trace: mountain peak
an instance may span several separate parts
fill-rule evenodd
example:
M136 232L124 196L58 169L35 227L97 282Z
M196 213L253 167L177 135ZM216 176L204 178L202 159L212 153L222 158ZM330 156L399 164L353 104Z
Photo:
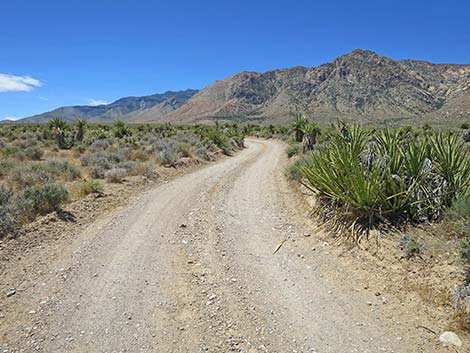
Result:
M263 73L243 72L227 78L207 87L174 112L163 117L163 121L189 122L200 121L209 121L215 118L227 118L232 119L242 116L246 119L274 123L284 123L292 120L292 115L302 112L313 116L319 121L330 122L339 118L363 122L376 123L380 121L405 121L409 119L422 119L427 116L447 116L440 108L445 108L470 118L470 112L466 109L459 109L465 101L460 95L470 98L470 89L467 89L470 74L456 65L441 67L437 65L416 65L394 60L370 50L357 49L317 67L297 67L267 71Z

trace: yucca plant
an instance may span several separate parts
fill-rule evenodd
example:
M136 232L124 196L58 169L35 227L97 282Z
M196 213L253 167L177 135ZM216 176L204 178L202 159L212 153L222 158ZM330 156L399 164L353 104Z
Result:
M131 131L128 126L125 122L119 119L115 121L113 125L114 131L114 136L118 138L122 138L131 135Z
M88 125L87 121L83 119L77 119L75 123L77 130L75 137L75 140L80 142L83 140L85 133L86 129Z
M352 228L356 236L367 232L373 225L384 221L391 222L398 220L420 221L437 219L452 202L461 195L467 193L470 187L470 162L455 135L430 132L426 137L414 137L409 131L399 130L381 130L370 133L356 126L348 127L344 125L340 130L329 134L327 143L309 155L303 164L302 171L306 186L318 194L320 206L319 213L328 217L329 222L344 229Z
M468 156L464 151L463 145L459 140L457 135L455 134L439 132L431 136L430 139L432 153L437 163L436 170L446 181L448 185L449 192L446 198L447 203L450 204L456 196L464 195L469 191L470 185L470 160Z
M312 150L314 146L317 142L317 137L320 133L320 129L318 125L314 123L310 123L305 125L302 130L303 136L302 141L303 153L305 153Z
M65 138L65 130L67 126L67 122L65 120L58 118L54 118L50 120L48 124L54 135L56 142L57 145L59 149L63 149L67 146Z
M305 115L301 114L295 118L295 119L292 125L292 131L294 132L295 140L295 141L300 143L302 142L305 128L308 124L308 119Z

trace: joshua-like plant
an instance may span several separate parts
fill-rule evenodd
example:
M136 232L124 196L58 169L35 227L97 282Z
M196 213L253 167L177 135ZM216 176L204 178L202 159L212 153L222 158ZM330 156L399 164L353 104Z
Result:
M76 127L77 127L77 131L75 136L75 140L80 142L83 140L86 130L86 128L88 124L86 120L82 119L77 119L75 123Z
M317 137L320 132L320 129L317 124L313 123L309 123L311 124L306 124L302 130L303 135L302 140L303 153L313 150L314 146L315 145L317 141Z
M67 124L65 120L58 118L54 118L49 121L49 127L52 131L54 135L56 142L57 145L59 149L64 149L66 146L65 136L65 132L64 132L67 126Z
M304 131L308 123L308 119L305 115L301 114L295 118L295 119L292 126L292 130L294 133L296 143L297 142L301 143L303 139Z

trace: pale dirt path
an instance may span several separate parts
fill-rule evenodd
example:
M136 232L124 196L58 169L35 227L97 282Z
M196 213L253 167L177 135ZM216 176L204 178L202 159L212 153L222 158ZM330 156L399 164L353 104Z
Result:
M11 300L19 313L16 322L9 322L9 330L2 332L0 348L7 351L79 352L224 352L231 351L254 352L436 352L440 349L427 335L423 335L409 322L401 322L389 307L370 310L374 295L360 292L355 283L337 283L321 273L320 268L330 262L333 269L346 270L319 251L313 252L306 244L300 219L291 206L289 189L283 176L285 161L283 143L271 141L248 140L246 149L234 157L159 186L143 194L130 206L92 225L69 246L63 257L49 265L50 270L34 281L38 283ZM274 250L282 240L287 240L275 255Z

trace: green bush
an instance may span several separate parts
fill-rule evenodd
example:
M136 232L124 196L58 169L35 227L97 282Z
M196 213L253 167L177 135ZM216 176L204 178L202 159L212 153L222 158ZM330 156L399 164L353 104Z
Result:
M453 203L452 205L446 213L447 217L452 220L456 220L461 219L470 220L470 193L468 194L459 196Z
M117 183L121 183L123 180L128 174L127 170L123 168L121 168L115 167L105 172L105 177L108 182Z
M103 188L103 183L99 180L90 180L88 181L83 181L79 183L79 191L82 196L88 195L91 194L99 194L103 193L104 187Z
M81 172L79 168L67 161L50 160L45 162L33 162L15 167L10 171L9 180L11 183L20 189L26 187L45 183L57 179L63 179L69 181L73 181L81 176Z
M466 264L470 265L470 238L466 238L460 241L460 253L461 257L464 261Z
M0 186L0 239L6 236L10 235L14 235L17 231L19 224L18 213L13 203L13 195L12 191L8 189L3 186Z
M38 214L46 214L53 211L58 211L61 207L69 198L69 192L63 184L55 182L50 182L43 185L37 185L26 188L20 197L19 203L21 208L25 213L25 214L33 217Z
M304 165L304 160L298 160L289 165L286 171L286 175L289 180L301 181L303 175L302 173L302 169Z
M287 152L288 159L289 158L293 157L295 155L299 154L302 150L302 145L299 143L293 143L289 145L286 152Z

